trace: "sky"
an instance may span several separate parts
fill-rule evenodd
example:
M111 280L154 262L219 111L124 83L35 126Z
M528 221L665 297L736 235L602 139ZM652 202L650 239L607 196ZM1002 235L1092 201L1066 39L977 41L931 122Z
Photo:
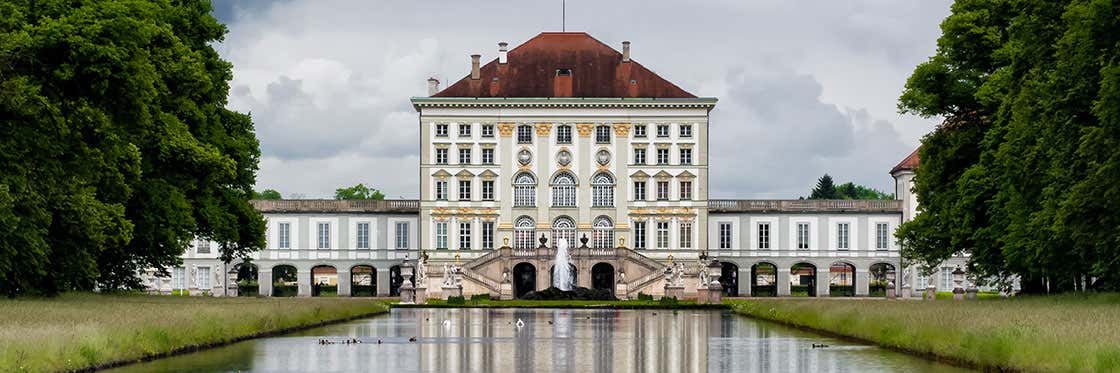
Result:
M897 100L911 71L935 52L940 23L949 13L949 0L723 0L719 1L567 0L566 31L584 31L619 50L624 39L632 42L632 58L696 96L719 98L710 118L710 198L794 199L807 195L821 175L829 173L838 184L849 181L893 193L894 182L887 172L912 151L939 120L898 113ZM437 77L445 86L470 73L470 53L482 53L484 63L496 57L498 41L516 46L543 31L561 30L561 1L509 0L444 1L318 0L214 0L215 16L230 28L225 40L215 47L235 67L228 107L252 115L262 151L257 189L275 188L287 198L331 198L336 188L362 183L382 190L388 198L418 198L418 121L408 98L427 95L426 78Z

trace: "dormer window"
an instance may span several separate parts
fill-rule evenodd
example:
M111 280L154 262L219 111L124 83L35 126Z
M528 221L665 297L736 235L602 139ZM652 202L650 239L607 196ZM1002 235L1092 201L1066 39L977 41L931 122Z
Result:
M572 69L570 68L558 68L556 71L556 75L559 76L571 76L572 74Z

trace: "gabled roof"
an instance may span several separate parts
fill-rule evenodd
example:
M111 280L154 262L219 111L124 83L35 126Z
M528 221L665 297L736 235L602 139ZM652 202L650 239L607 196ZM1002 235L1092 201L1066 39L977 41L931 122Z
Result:
M890 174L894 174L900 171L907 171L915 169L919 165L920 161L918 154L922 146L920 146L916 149L908 156L893 168L891 169Z
M544 32L509 51L507 64L500 64L496 58L480 68L480 79L472 80L469 74L431 97L534 97L663 98L696 98L696 96L669 82L635 61L623 62L621 53L583 32ZM557 69L571 69L570 77L559 79Z

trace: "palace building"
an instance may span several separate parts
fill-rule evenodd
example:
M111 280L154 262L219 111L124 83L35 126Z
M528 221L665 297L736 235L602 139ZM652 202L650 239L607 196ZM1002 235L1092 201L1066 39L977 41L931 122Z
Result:
M683 268L684 296L696 295L700 272L714 267L724 295L876 296L931 283L943 290L944 282L901 270L900 248L893 235L898 226L917 211L911 189L916 152L889 173L896 179L896 200L728 200L709 197L709 137L709 116L718 99L688 93L632 58L629 41L619 51L583 32L545 32L512 49L499 42L496 57L483 65L480 55L472 55L469 74L441 89L437 80L429 79L429 97L412 97L420 131L419 200L355 201L331 200L253 201L268 221L267 247L245 263L229 265L217 261L216 246L201 241L184 254L184 263L167 278L144 274L151 290L165 293L289 295L396 296L402 287L426 288L428 297L446 297L446 285L457 286L463 295L482 294L508 298L549 287L557 242L568 242L577 286L612 290L619 298L666 292L668 268Z

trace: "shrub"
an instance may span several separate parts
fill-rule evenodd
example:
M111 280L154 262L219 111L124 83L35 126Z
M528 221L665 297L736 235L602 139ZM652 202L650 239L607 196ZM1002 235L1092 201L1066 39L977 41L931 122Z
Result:
M642 301L652 301L654 300L652 295L646 294L639 292L637 296L637 300Z
M492 300L490 294L473 294L470 299L473 302L488 301Z
M464 297L462 296L449 296L446 303L449 305L465 305L466 301Z
M675 297L662 297L659 302L661 306L676 306L678 303L678 299Z

